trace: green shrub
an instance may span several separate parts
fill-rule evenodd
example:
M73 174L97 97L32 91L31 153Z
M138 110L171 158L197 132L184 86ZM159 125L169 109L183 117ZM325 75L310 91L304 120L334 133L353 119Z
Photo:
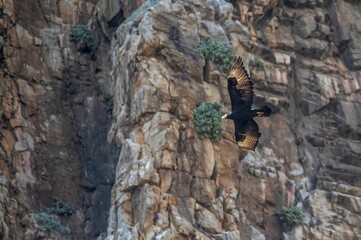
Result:
M251 67L255 67L258 71L264 70L264 65L262 61L258 58L253 58L255 59L250 60L250 65Z
M222 131L222 117L221 110L220 112L221 107L218 103L212 102L206 102L208 103L203 103L198 106L196 110L195 117L195 129L197 133L201 139L208 138L212 140L212 141L216 141L220 139Z
M286 223L287 226L292 227L301 224L303 220L304 216L301 209L297 207L281 207L283 208L279 211L279 215L281 222Z
M70 35L71 41L75 42L77 44L78 50L79 51L82 53L89 53L93 51L94 45L94 39L92 34L88 27L85 25L75 25L77 26L73 26L70 31Z
M46 211L47 213L51 214L55 214L61 216L70 216L75 213L75 211L69 204L61 202L62 201L57 200L57 201L53 203L52 207L47 208Z
M112 114L113 110L113 100L111 95L109 94L105 94L103 97L103 99L106 105L107 109L107 113L108 113Z
M50 214L42 212L41 213L37 213L34 215L37 223L40 227L46 230L52 230L57 231L64 234L68 234L70 233L70 229L69 227L62 224L57 216L53 214Z
M212 39L205 39L200 41L197 47L196 51L207 59L218 65L221 70L228 70L235 57L235 55L231 50L226 43Z

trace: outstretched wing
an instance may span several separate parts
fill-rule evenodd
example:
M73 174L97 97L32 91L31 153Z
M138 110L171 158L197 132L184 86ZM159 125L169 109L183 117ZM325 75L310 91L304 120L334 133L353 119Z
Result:
M245 68L244 67L243 62L241 57L237 57L234 61L231 67L230 72L227 79L228 85L228 89L231 101L232 107L232 112L236 109L245 108L251 109L253 102L254 93L253 92L253 84Z
M256 122L252 119L250 120L242 121L238 121L234 120L235 128L235 138L238 145L241 149L252 150L254 151L258 143L258 139L260 138L261 134L259 131L259 128Z

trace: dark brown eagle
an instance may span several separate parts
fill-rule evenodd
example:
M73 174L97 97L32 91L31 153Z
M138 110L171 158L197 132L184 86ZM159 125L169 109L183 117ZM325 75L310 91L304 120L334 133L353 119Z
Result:
M267 106L262 107L259 109L251 109L252 107L254 95L253 88L253 83L243 65L242 57L237 57L234 61L230 69L230 72L227 79L228 83L228 89L231 101L232 111L224 115L223 118L229 119L233 120L235 127L235 138L238 145L241 149L252 150L254 151L258 143L258 140L261 135L258 124L252 119L256 117L267 117L271 115L271 109Z

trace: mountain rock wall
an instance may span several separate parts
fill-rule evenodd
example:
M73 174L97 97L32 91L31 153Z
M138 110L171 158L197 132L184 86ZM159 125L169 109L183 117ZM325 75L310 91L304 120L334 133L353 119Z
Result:
M342 0L273 0L251 1L197 0L77 1L34 1L0 0L0 73L3 79L0 83L0 147L0 239L190 239L358 239L361 235L361 121L361 42L361 5L358 1ZM225 120L221 141L201 140L196 134L193 121L196 106L202 102L213 101L221 103L223 112L231 108L226 83L226 74L211 62L208 81L204 81L205 59L195 51L200 39L211 38L227 43L237 55L242 56L255 86L255 106L267 104L275 112L271 117L257 120L263 135L255 152L239 150L234 142L232 122ZM68 203L75 211L73 215L58 217L66 230L47 230L35 219L38 213L45 212L56 199ZM88 24L95 41L89 53L82 53L69 36L72 26ZM278 213L283 206L296 206L302 209L304 219L302 224L290 227L280 221Z
M69 35L72 26L87 23L93 14L96 5L90 1L0 1L0 29L1 35L0 106L0 177L1 181L0 206L0 239L42 239L47 236L51 239L94 239L106 229L109 209L111 188L115 178L114 169L120 150L107 142L107 133L111 120L105 99L110 89L109 73L111 68L109 53L110 44L94 36L97 46L93 54L80 54L75 43L71 41ZM70 216L58 216L51 220L38 214L48 212L56 202L61 202L65 206L70 206L75 213ZM47 223L41 224L34 220L40 217ZM103 54L95 54L97 50ZM57 231L48 231L49 228Z

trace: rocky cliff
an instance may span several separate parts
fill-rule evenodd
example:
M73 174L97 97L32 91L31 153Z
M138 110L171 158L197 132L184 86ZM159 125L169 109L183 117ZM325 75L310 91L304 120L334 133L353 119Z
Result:
M80 0L38 1L0 0L0 189L0 239L282 239L357 239L361 237L361 103L361 2L349 0L258 0L254 1L194 0L102 1ZM211 38L226 43L236 55L242 56L255 84L255 106L266 104L275 111L271 118L257 120L263 133L257 151L240 151L233 141L233 124L225 120L221 141L201 140L194 129L194 113L198 104L207 101L220 102L224 109L230 108L224 72L215 64L210 64L208 81L204 81L205 58L195 51L200 39ZM304 217L302 223L290 226L280 220L280 209L293 206L300 208Z

